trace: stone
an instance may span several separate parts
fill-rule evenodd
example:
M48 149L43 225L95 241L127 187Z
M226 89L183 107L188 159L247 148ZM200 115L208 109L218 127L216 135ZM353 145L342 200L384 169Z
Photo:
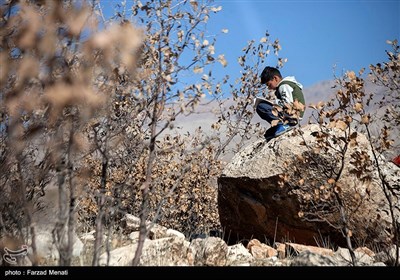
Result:
M267 142L263 139L256 140L234 156L224 169L218 180L218 204L220 220L224 233L224 238L229 245L253 239L268 240L271 245L277 242L292 242L316 246L323 244L345 246L347 242L340 230L335 230L331 225L339 226L343 223L334 195L329 198L323 196L333 171L337 172L343 166L342 172L336 186L340 186L339 194L345 207L346 215L353 240L357 239L365 244L389 242L392 227L387 204L377 172L373 164L367 166L364 173L357 175L355 166L357 157L367 154L373 160L368 139L360 133L354 134L353 141L356 145L348 145L343 164L337 152L343 132L333 129L329 133L332 147L324 150L319 147L316 135L321 132L318 125L309 125L299 129L295 129ZM390 184L395 187L400 185L400 169L389 161L381 161L381 169L390 180ZM312 216L311 201L321 208L317 215ZM393 200L394 205L398 205L399 201ZM309 212L303 213L307 208Z

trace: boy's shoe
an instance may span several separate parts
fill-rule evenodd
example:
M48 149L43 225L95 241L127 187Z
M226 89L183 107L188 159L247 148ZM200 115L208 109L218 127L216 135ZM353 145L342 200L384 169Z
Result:
M264 136L267 141L268 141L275 137L276 127L276 126L272 127L271 127L265 132Z
M264 136L267 141L267 142L272 139L279 136L288 131L289 131L295 127L295 125L285 124L278 124L278 125L271 127L265 132Z
M278 124L276 130L275 129L275 133L274 137L276 137L283 134L284 133L294 128L294 126L291 126L287 124Z

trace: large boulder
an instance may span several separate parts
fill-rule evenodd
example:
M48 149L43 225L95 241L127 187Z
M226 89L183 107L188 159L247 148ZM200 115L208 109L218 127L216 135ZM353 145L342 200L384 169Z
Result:
M233 157L227 165L218 179L218 203L220 220L224 231L224 238L230 244L255 238L267 243L287 241L312 245L331 245L346 246L346 241L342 233L344 221L351 232L353 241L365 244L390 243L393 236L391 216L389 216L388 205L373 159L368 139L362 134L353 134L352 143L348 146L343 160L341 160L341 141L336 141L345 132L333 129L329 133L331 147L322 148L318 137L320 129L318 125L310 125L298 128L268 142L263 139L256 140ZM382 161L379 166L392 187L399 190L400 182L400 169L389 161ZM399 192L393 198L393 209L399 223ZM341 174L338 181L331 180L337 178L335 174ZM369 160L363 161L366 155Z

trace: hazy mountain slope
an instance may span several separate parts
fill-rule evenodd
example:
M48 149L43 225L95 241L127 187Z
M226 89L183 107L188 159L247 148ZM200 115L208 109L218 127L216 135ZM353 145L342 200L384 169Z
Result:
M216 102L212 102L205 105L200 105L197 109L195 113L187 116L181 116L177 118L174 128L174 130L184 133L188 132L192 133L199 127L208 134L213 132L211 129L211 124L217 121L214 111L218 109ZM322 81L304 89L304 93L307 106L311 104L315 104L321 101L326 101L332 98L337 90L337 88L334 88L335 82L327 80L329 81ZM384 90L369 82L366 82L366 93L375 92L377 97L381 96L384 92ZM367 110L376 117L383 113L384 109L377 110L377 107L372 106ZM256 113L253 118L254 123L260 122L266 129L270 126L266 121L262 120ZM306 125L312 113L312 109L308 108L306 111L301 124ZM377 122L371 126L374 133L379 133L380 127L379 123ZM397 147L389 154L391 155L400 154L399 145L399 140L396 139L397 143ZM225 106L228 107L232 102L231 100L227 100ZM229 155L223 159L229 160L232 155Z

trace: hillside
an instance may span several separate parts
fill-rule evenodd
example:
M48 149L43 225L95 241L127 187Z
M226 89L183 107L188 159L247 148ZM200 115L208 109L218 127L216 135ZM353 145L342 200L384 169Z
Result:
M212 134L211 125L218 120L215 114L219 106L215 100L199 106L195 112L191 115L178 117L173 130L180 133L190 132L192 135L199 126L206 133ZM338 89L334 88L335 83L333 80L332 80L318 82L311 86L303 89L307 105L316 104L319 102L325 102L334 97L335 93ZM384 90L367 81L365 88L365 92L377 92L376 97L380 97L384 94ZM395 157L398 154L400 154L400 139L397 137L393 137L395 141L394 149L387 154L389 158ZM373 115L378 116L384 112L385 108L376 109L378 108L372 102L371 105L367 110ZM259 122L266 130L269 126L268 123L260 118L257 114L254 114L252 122L255 123ZM306 109L301 125L305 125L312 116L312 109ZM223 160L228 162L233 157L234 153L232 152L228 152L224 155ZM224 101L225 108L231 106L234 102L228 98ZM372 125L372 129L374 133L379 133L379 123ZM255 140L261 135L255 135L248 140L250 142ZM231 151L228 147L226 151ZM234 141L232 145L237 144ZM310 121L315 122L315 119Z

